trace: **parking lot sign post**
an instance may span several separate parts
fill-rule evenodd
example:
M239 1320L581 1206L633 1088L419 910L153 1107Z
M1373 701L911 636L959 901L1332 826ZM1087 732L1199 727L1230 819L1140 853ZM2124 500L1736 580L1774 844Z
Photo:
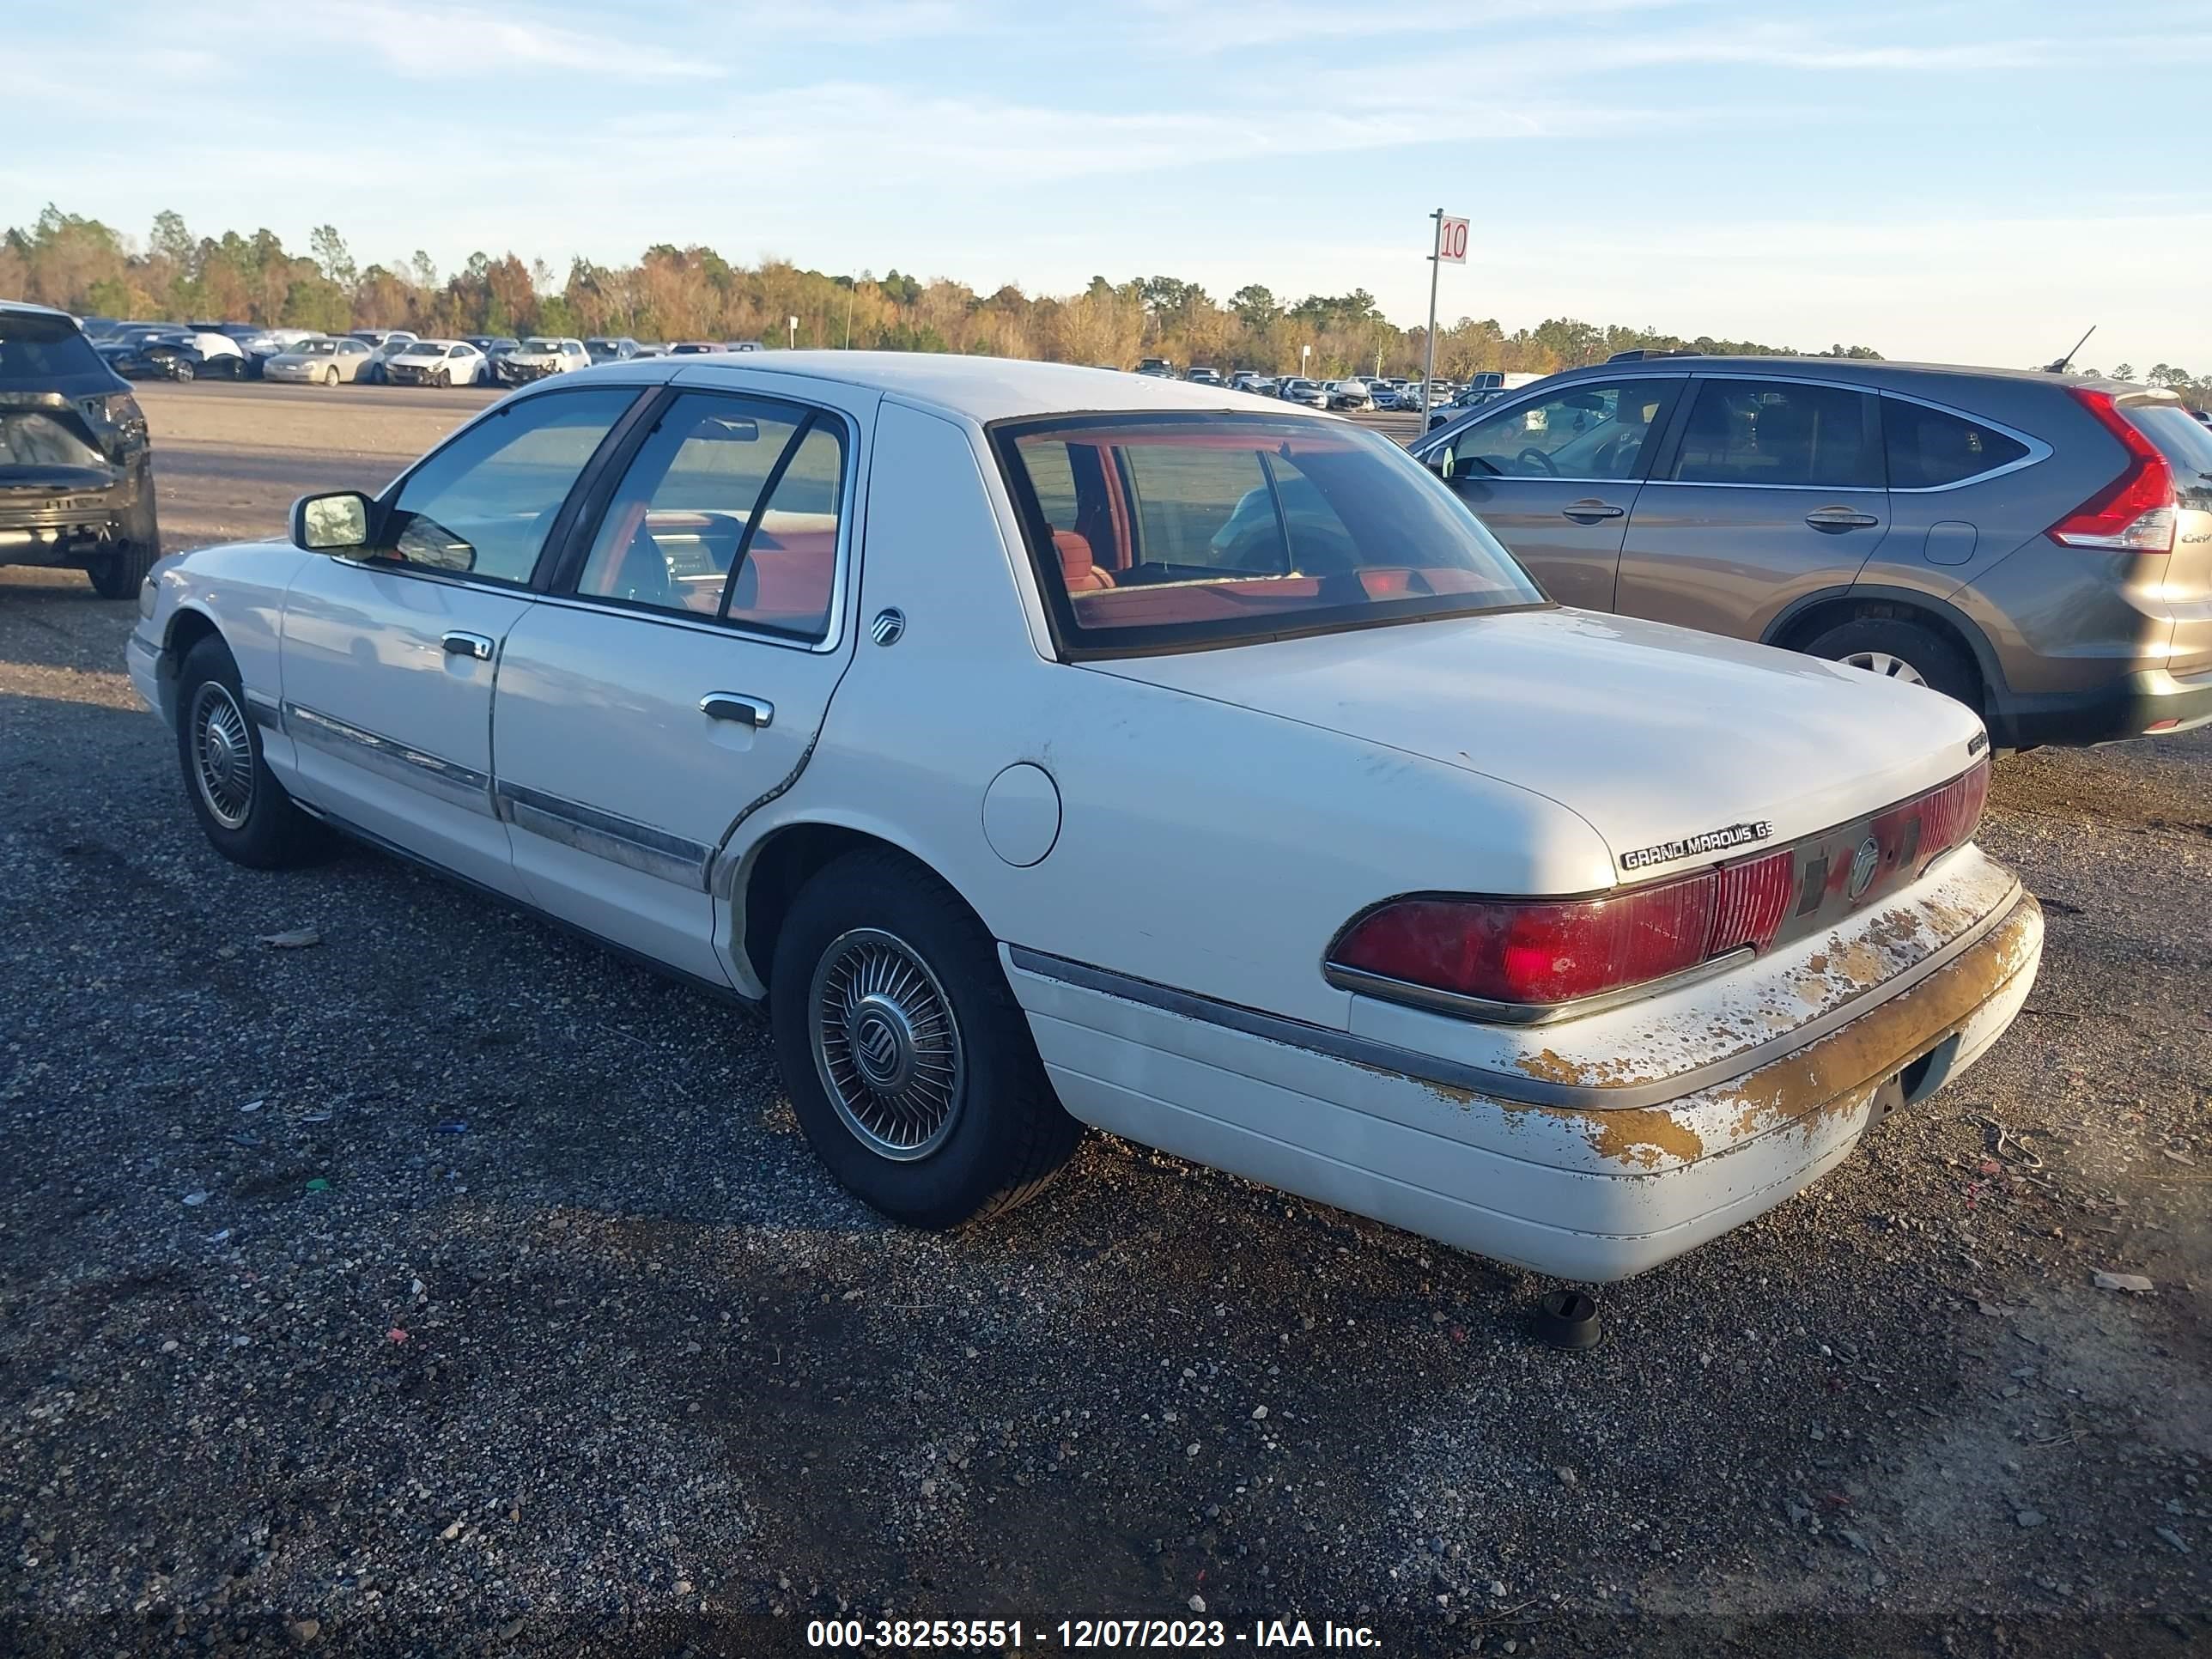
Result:
M1425 359L1421 401L1423 427L1425 430L1432 392L1438 276L1443 262L1464 264L1468 236L1468 220L1447 216L1441 208L1431 212L1435 229L1431 256L1431 288L1425 342Z

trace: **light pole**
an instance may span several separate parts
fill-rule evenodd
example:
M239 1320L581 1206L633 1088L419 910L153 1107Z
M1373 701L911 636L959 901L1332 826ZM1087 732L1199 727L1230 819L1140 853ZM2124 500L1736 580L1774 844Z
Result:
M1312 350L1310 344L1301 345L1299 377L1302 380L1307 378L1307 364Z
M846 321L844 349L851 349L854 298L857 289L858 276L857 270L853 276L848 289L848 307Z
M795 349L796 339L796 331L799 320L796 315L789 315L787 319L789 348Z

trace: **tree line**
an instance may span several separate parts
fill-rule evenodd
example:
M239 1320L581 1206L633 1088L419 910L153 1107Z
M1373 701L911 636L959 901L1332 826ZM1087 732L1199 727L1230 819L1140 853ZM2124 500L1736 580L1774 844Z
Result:
M475 252L458 272L441 273L425 252L392 264L360 264L335 226L315 228L304 253L289 251L270 230L196 237L175 211L160 213L143 244L102 222L48 206L32 226L0 234L0 292L87 314L151 321L217 319L338 331L355 327L406 328L427 335L624 335L651 341L757 339L772 347L793 339L801 346L962 352L1133 368L1141 356L1271 373L1419 374L1426 331L1391 324L1364 289L1291 300L1255 283L1218 301L1199 285L1162 275L1115 283L1100 276L1071 295L1030 295L1011 283L986 295L957 282L900 273L827 274L770 258L751 266L732 263L708 247L656 244L628 268L574 259L563 280L543 261ZM1551 373L1636 348L1771 356L1793 348L1557 318L1508 332L1496 319L1464 318L1437 332L1437 372L1455 380L1484 371ZM2212 396L2183 371L2160 364L2145 378ZM1874 358L1871 348L1837 343L1817 355Z

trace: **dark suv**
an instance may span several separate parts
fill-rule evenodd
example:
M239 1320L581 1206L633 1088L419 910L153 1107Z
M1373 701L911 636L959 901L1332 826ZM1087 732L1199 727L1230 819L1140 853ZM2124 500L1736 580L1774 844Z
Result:
M1570 371L1504 397L1412 446L1561 602L1767 642L1932 686L1978 708L1999 746L2094 743L2212 722L2212 435L2172 393L2123 382L2039 373L1839 360L1669 356Z
M91 346L70 315L47 308L0 301L0 563L82 567L102 598L132 599L161 550L146 423L130 388Z

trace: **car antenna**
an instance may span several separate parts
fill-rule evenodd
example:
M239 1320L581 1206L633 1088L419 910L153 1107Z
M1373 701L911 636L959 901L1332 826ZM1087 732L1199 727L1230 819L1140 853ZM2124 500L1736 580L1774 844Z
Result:
M2071 349L2060 359L2048 365L2045 372L2055 374L2063 374L2094 331L2096 325L2093 324Z

